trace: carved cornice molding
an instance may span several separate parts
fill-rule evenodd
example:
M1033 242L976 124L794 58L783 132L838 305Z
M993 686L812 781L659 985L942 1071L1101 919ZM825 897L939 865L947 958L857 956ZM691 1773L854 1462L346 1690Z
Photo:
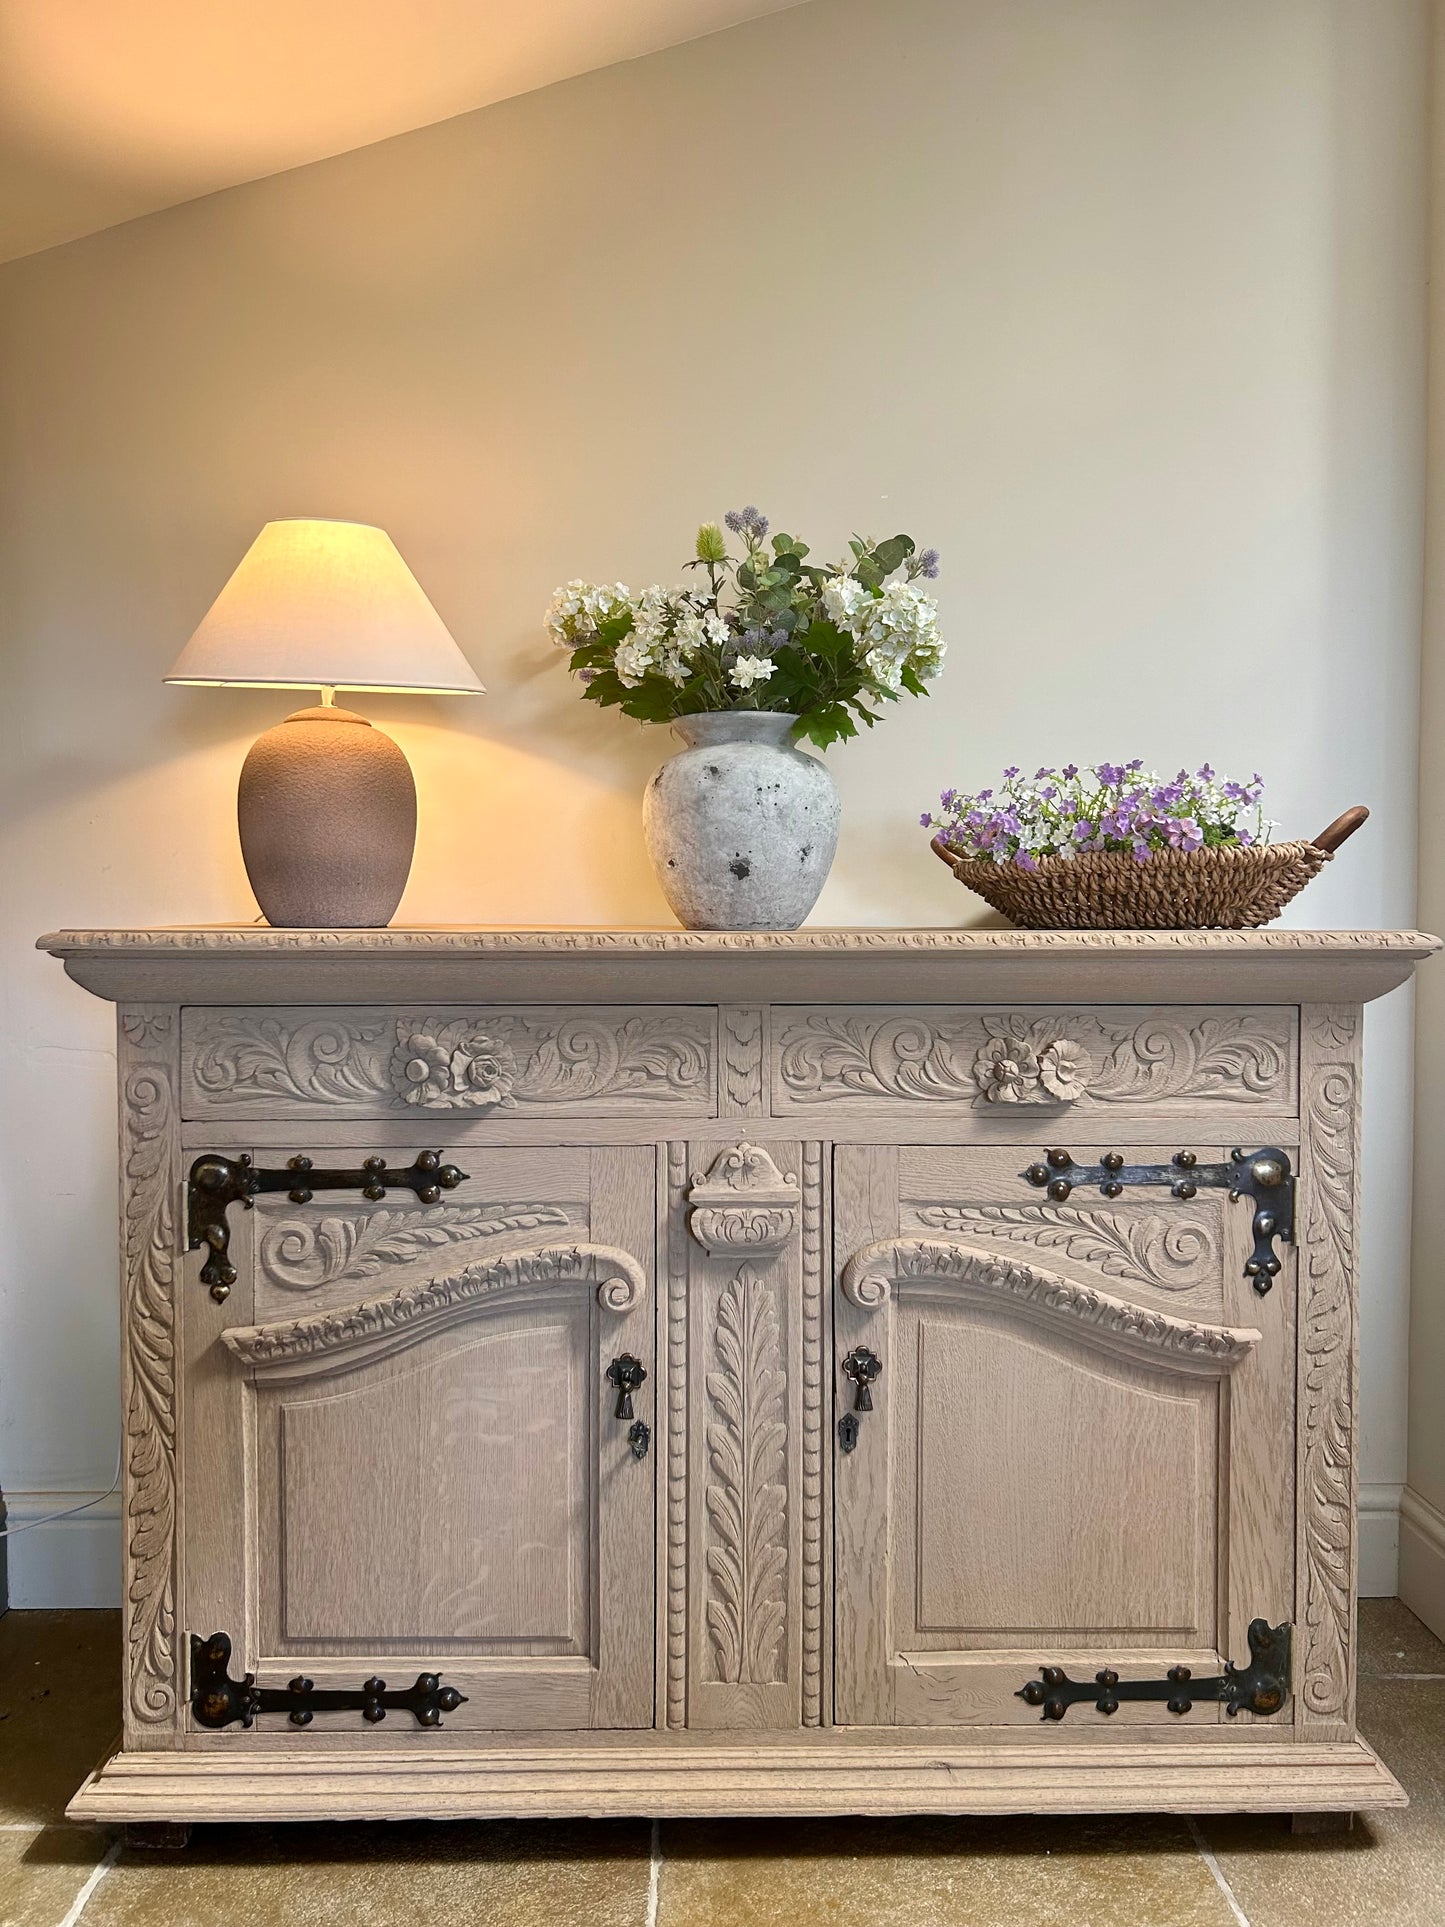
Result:
M150 1003L363 1005L417 1000L664 1004L851 1001L1090 1002L1212 1001L1276 1004L1373 998L1407 980L1414 962L1439 948L1437 939L1411 931L1082 931L809 929L793 932L692 932L673 930L496 930L291 931L227 926L188 930L71 930L41 938L41 947L62 958L68 974L100 996Z
M474 928L307 931L242 926L216 926L191 929L77 929L52 932L37 939L37 948L61 956L84 950L130 950L156 954L241 952L258 955L308 952L373 954L464 953L574 954L582 950L612 953L887 950L1005 951L1131 950L1160 953L1231 951L1300 953L1336 950L1392 950L1425 957L1440 947L1440 939L1415 930L1057 931L862 928L817 928L788 932L697 932L666 930L564 930L529 931Z
M489 1311L496 1306L556 1285L595 1285L598 1305L615 1315L630 1312L647 1290L643 1269L629 1253L611 1247L581 1244L517 1253L402 1289L389 1296L307 1314L293 1320L225 1330L222 1340L240 1363L253 1369L260 1380L328 1372L403 1349L453 1325Z
M796 1231L801 1194L795 1173L782 1174L767 1150L743 1141L720 1152L705 1177L695 1176L689 1191L689 1229L696 1240L707 1252L771 1252L786 1244Z
M947 1240L900 1238L867 1245L845 1264L839 1286L848 1301L866 1312L883 1308L897 1287L947 1290L1011 1311L1043 1328L1063 1329L1102 1348L1177 1371L1212 1376L1230 1373L1262 1340L1259 1330L1201 1324L1130 1303L1046 1270Z

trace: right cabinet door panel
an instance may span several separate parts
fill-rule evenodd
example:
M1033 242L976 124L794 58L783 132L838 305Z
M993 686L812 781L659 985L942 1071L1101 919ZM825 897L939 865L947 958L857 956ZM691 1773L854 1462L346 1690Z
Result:
M1107 1666L1124 1678L1161 1678L1176 1665L1201 1678L1247 1660L1250 1620L1287 1621L1293 1596L1293 1256L1264 1298L1245 1276L1252 1209L1216 1191L1185 1201L1144 1189L1107 1201L1097 1190L1052 1203L1022 1182L1020 1149L848 1145L835 1151L837 1425L835 1429L835 1716L840 1725L1013 1725L1040 1721L1018 1690L1047 1665L1086 1681ZM1060 1733L1178 1720L1162 1700L1124 1702L1108 1717L1088 1702L1071 1709ZM1166 1163L1179 1146L1119 1145L1131 1163ZM845 1364L860 1351L870 1380L865 1408ZM1201 1700L1186 1717L1193 1724L1220 1720L1221 1706ZM1229 1147L1195 1146L1200 1162L1225 1158Z

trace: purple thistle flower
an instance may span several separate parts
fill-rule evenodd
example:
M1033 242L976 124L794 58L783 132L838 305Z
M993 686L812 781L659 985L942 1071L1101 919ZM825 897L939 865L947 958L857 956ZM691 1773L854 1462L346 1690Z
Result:
M584 667L576 672L578 679L584 686L589 684L595 679L599 672L597 669Z
M741 534L746 524L746 516L743 510L729 510L724 517L725 526L734 534Z
M916 568L919 575L931 579L938 577L940 557L937 550L931 548L923 551L916 559Z

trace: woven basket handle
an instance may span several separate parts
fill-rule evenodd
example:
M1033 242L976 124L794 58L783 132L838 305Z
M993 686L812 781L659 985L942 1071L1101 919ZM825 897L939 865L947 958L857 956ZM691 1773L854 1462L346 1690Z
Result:
M1316 846L1332 854L1365 823L1370 813L1366 806L1357 805L1344 812L1312 840Z
M929 848L952 869L954 862L953 854L947 849L942 832L931 839Z

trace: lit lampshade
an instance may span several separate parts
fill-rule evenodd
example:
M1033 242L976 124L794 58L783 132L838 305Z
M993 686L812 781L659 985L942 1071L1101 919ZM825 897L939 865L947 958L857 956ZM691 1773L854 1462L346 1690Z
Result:
M237 819L248 876L268 922L284 927L371 927L388 923L405 888L415 842L416 801L413 777L399 746L364 718L333 703L335 689L408 693L480 694L484 688L384 530L360 524L301 519L265 525L165 678L170 683L318 689L322 704L299 711L257 739L242 766Z

